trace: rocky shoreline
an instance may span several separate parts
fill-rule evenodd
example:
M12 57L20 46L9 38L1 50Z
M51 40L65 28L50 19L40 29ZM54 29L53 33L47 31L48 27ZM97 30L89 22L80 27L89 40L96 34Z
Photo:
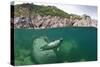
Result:
M91 17L84 15L83 15L81 19L73 19L73 17L70 17L70 19L66 18L64 18L57 16L53 16L47 15L49 16L42 16L38 15L36 16L31 17L33 18L25 17L16 17L11 19L11 21L12 27L17 28L21 28L36 29L40 29L51 28L66 27L71 27L69 26L78 27L97 27L97 20L91 19Z

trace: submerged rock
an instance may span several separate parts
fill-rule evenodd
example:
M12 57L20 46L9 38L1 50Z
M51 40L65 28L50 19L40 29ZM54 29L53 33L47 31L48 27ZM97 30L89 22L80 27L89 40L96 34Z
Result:
M32 53L34 58L36 62L40 64L47 63L54 63L58 62L57 56L53 49L49 50L42 51L40 48L46 44L47 44L46 39L45 41L45 37L38 37L40 38L36 38L33 42L33 52Z

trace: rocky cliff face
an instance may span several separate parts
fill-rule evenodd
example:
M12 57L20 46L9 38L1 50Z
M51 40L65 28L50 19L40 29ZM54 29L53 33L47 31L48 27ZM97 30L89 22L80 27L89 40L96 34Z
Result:
M88 26L93 27L97 27L97 20L93 19L90 18L92 17L86 16L83 15L82 19L74 23L73 26L79 26L83 27Z
M39 15L35 16L31 17L33 18L23 17L16 17L14 18L14 22L11 22L14 24L14 28L28 28L39 29L50 28L65 27L73 26L82 27L87 27L85 26L93 27L97 27L97 20L94 20L92 19L88 16L83 16L82 19L74 19L71 17L70 19L66 18L62 18L58 16L53 16L47 15L49 16L42 16Z

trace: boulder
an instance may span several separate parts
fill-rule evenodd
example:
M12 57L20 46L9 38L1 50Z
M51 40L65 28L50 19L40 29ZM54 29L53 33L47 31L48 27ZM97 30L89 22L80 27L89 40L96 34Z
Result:
M49 50L47 50L43 51L39 48L45 45L46 44L48 43L45 41L45 37L38 37L40 38L36 38L33 42L33 50L32 54L36 62L40 64L49 63L54 63L58 62L57 56L53 49Z

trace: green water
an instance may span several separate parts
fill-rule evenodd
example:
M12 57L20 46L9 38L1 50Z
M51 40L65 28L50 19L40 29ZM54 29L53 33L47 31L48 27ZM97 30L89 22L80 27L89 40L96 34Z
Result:
M14 33L14 47L15 61L15 65L22 65L35 64L39 64L35 59L33 55L32 56L33 44L34 39L45 36L48 37L49 42L54 41L52 40L56 40L60 38L63 38L63 42L62 42L60 47L59 45L59 50L60 51L56 52L58 62L56 62L54 63L62 62L60 63L65 62L74 62L89 61L93 61L97 60L97 29L92 27L83 27L85 28L79 27L70 27L66 28L62 28L48 29L37 30L31 29L13 29L15 30ZM45 60L45 57L44 58Z

